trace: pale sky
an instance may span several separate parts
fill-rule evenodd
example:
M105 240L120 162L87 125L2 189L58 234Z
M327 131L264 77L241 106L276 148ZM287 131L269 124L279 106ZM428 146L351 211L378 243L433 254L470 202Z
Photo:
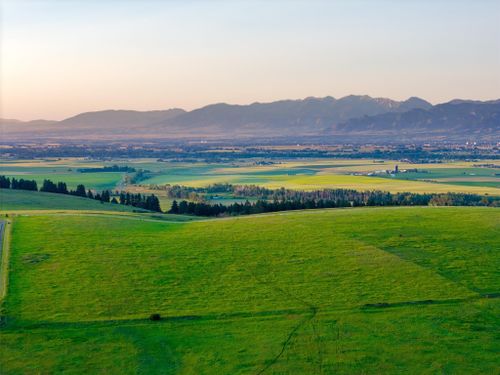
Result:
M350 94L365 94L402 100L416 95L437 104L454 98L487 99L500 98L500 0L408 0L322 1L318 0L216 1L185 1L53 0L49 1L1 0L0 68L0 117L23 119L61 119L81 112L108 109L126 109L147 110L177 107L190 109L218 102L239 104L330 95L338 98Z

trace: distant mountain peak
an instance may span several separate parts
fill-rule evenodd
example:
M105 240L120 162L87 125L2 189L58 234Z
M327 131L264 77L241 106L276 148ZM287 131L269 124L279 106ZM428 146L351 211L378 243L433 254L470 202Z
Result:
M491 135L500 134L500 100L484 102L457 99L450 102L434 106L421 98L411 97L403 101L365 95L349 95L337 99L331 96L281 100L272 102L244 104L215 103L189 111L176 108L165 110L146 111L120 110L114 109L82 113L60 121L39 121L25 122L13 120L1 120L3 137L14 136L24 140L38 137L83 139L152 138L174 139L179 138L201 138L224 139L286 137L321 137L329 135L350 134L355 137L361 134L387 135L406 134L440 134L447 137L457 134L463 136L470 133Z

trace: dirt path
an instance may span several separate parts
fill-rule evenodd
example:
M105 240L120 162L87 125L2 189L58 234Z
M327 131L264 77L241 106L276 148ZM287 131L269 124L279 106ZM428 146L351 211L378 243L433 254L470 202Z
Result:
M0 301L3 300L7 292L9 253L10 252L9 245L9 231L11 223L9 220L1 220L0 223Z

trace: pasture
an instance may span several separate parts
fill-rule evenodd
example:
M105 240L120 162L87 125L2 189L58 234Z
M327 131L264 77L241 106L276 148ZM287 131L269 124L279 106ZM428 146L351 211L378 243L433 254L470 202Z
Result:
M183 223L132 220L115 213L111 216L53 215L20 216L12 218L8 292L2 306L3 324L0 329L0 366L5 374L29 373L184 374L283 374L314 373L323 374L382 373L495 373L498 368L498 336L500 305L497 298L500 289L498 245L500 210L488 208L406 208L325 209ZM147 318L155 312L164 318L156 323Z
M28 161L0 161L0 169L2 174L10 178L36 180L40 188L44 179L49 179L55 182L61 181L67 183L69 189L75 189L78 184L84 184L86 188L98 190L114 189L119 184L123 177L124 173L113 172L85 173L78 172L78 168L100 167L108 164L98 163L91 163L82 159L61 159L49 160L43 159Z
M131 212L134 210L141 210L134 207L108 203L101 203L100 201L68 195L18 190L4 189L0 189L0 211L35 210L77 210L120 211Z

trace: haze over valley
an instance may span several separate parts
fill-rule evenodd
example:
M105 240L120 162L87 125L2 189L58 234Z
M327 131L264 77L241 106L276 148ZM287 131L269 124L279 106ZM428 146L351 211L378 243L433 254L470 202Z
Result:
M433 105L423 99L412 97L402 102L384 98L352 95L337 99L331 97L317 98L311 97L300 100L285 100L268 103L254 103L247 105L214 104L190 111L172 109L152 111L110 110L82 113L60 121L36 120L25 122L17 120L1 119L3 140L86 139L196 139L243 140L273 137L278 138L320 137L329 142L341 142L358 136L361 141L370 138L380 143L394 140L395 135L403 141L412 138L419 141L446 140L482 140L500 137L500 100L483 101L455 100L441 104Z

